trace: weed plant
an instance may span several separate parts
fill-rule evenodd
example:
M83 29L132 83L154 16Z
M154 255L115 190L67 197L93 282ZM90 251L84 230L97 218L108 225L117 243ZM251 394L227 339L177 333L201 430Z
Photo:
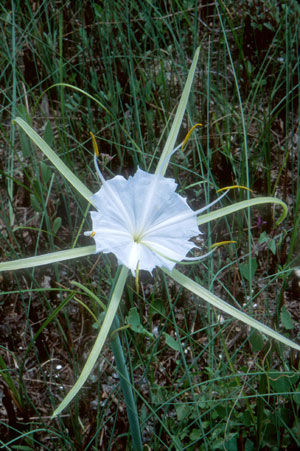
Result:
M93 150L89 132L95 133L99 144L101 166L105 176L134 174L138 166L145 170L159 158L164 142L159 140L164 130L166 138L195 48L202 46L190 101L181 132L181 139L195 122L202 123L184 153L174 155L167 174L175 178L194 210L213 200L217 189L229 185L245 185L253 189L255 196L275 195L289 205L289 218L276 229L272 206L236 213L203 229L203 246L222 240L236 240L236 244L223 247L202 263L184 268L185 273L219 296L299 343L299 206L299 35L300 9L297 1L239 1L212 1L140 2L24 1L1 2L0 11L1 98L0 117L0 218L1 262L91 243L82 231L92 229L85 203L23 134L11 124L17 114L30 123L93 193L100 188L91 165ZM152 277L141 273L138 293L133 278L128 285L119 316L124 329L121 338L135 388L144 444L150 449L203 450L299 449L299 357L295 352L267 339L214 309L157 273ZM91 348L101 320L99 305L87 293L87 288L106 303L117 262L113 255L95 256L86 259L0 275L0 449L87 450L130 450L127 417L110 346L106 346L90 378L69 408L54 421L50 415L77 378ZM56 83L70 83L98 98L105 108L100 108L89 98ZM245 192L232 191L221 204L245 199Z

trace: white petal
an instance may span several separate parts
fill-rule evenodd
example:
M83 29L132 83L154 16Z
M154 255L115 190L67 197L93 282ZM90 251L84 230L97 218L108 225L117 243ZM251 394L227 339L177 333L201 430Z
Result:
M140 233L154 223L157 218L165 211L166 203L169 197L174 194L177 186L173 179L168 179L158 175L150 174L139 169L138 169L131 181L132 188L132 197L133 205L136 221L136 234Z
M117 176L102 185L101 189L93 195L92 199L96 207L102 214L104 218L111 218L114 224L115 221L125 226L128 231L133 231L134 223L134 215L132 211L130 199L128 191L128 182L123 176Z
M147 240L143 241L143 243L151 248L155 252L156 252L167 259L171 259L178 262L184 259L186 255L194 246L192 242L184 240L180 241L176 239L169 238L168 240L160 240L156 237L155 241Z
M163 266L171 270L177 261L181 261L194 246L190 239L200 233L197 224L197 219L195 214L188 205L185 199L175 192L177 185L173 179L163 177L159 175L150 174L138 169L135 175L127 180L123 177L117 176L103 184L100 190L92 197L98 211L91 213L96 251L106 253L111 252L115 254L119 263L128 267L134 275L138 264L140 269L152 272L156 266Z

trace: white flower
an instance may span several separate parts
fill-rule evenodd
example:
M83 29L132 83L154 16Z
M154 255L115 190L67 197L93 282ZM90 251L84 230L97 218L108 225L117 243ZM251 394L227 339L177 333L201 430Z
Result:
M197 214L188 205L185 199L175 192L177 185L173 179L164 177L158 174L151 174L138 169L134 176L127 180L122 176L116 176L110 180L104 181L102 174L98 172L103 184L100 190L92 196L92 200L97 209L91 213L93 232L86 232L95 239L96 247L96 252L111 253L115 254L119 263L129 268L134 276L137 268L151 272L157 266L172 270L176 263L185 259L187 254L196 245L189 240L200 233L197 224Z

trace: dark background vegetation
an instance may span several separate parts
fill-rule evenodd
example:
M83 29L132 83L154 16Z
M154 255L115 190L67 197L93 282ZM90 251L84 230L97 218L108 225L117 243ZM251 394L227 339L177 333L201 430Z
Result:
M127 177L139 167L153 171L168 133L195 49L202 46L189 105L180 134L181 140L193 124L200 121L204 126L195 132L184 154L174 155L167 175L174 177L194 209L215 198L216 189L229 185L249 185L256 196L275 195L287 203L290 217L278 227L274 226L280 212L268 206L247 214L240 213L204 228L204 249L214 241L234 239L237 244L224 247L203 263L183 270L193 278L229 302L299 342L299 166L299 5L297 1L193 1L21 1L1 2L0 11L1 106L0 175L0 243L1 262L91 243L82 231L91 229L86 204L11 121L18 115L27 120L93 192L100 188L93 169L90 130L95 134L101 151L100 160L106 179L120 173ZM291 350L270 341L211 308L170 282L157 270L154 278L142 273L139 294L130 278L119 316L123 325L129 310L144 327L139 334L127 328L121 335L135 387L145 449L208 450L264 450L299 449L299 356ZM131 449L126 412L113 359L108 343L87 383L68 409L57 420L49 420L52 413L77 378L97 335L97 326L84 304L99 318L99 306L71 282L75 280L86 286L106 303L116 266L114 256L98 256L30 270L0 273L0 449L17 450L116 450ZM100 100L105 109L71 87L52 86L61 82L76 86ZM223 204L245 199L244 191L233 191Z

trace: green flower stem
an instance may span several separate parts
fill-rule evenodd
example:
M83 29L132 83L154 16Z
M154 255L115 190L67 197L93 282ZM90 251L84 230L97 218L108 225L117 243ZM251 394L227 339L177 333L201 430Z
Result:
M110 343L114 356L116 364L120 379L120 382L125 401L126 407L129 423L130 431L132 439L132 451L142 451L143 449L142 441L137 408L133 394L132 385L130 381L129 373L126 364L125 358L120 340L118 333L113 333L119 326L118 325L119 322L116 316L112 327L112 337Z

